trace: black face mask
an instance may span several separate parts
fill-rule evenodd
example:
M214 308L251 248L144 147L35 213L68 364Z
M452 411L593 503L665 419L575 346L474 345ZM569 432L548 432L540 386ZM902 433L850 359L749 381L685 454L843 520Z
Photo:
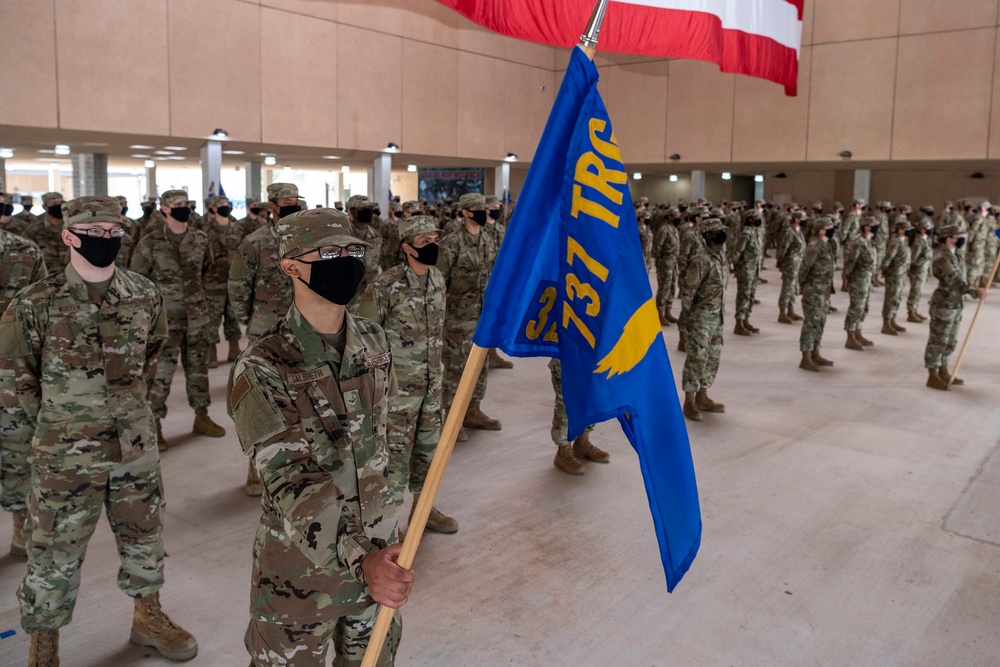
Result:
M355 215L357 222L364 224L370 224L373 220L374 216L374 212L372 208L367 208L358 210Z
M113 237L109 238L94 238L74 231L70 229L69 232L81 240L81 247L73 249L92 265L99 268L104 268L111 265L119 253L122 243L122 239Z
M425 265L432 266L436 265L439 254L439 245L436 243L430 243L421 248L416 248L412 246L417 255L415 260Z
M707 235L708 240L712 243L718 246L722 246L726 242L727 238L727 232L722 230Z
M14 208L14 204L5 204L0 212L0 216L11 216L13 212Z
M489 218L496 221L500 219L502 215L502 211L498 209L493 209L488 212Z
M217 214L224 217L228 217L232 211L232 207L228 206L217 207Z
M381 211L379 208L375 208L377 209L374 209L374 216L379 217L381 216Z
M402 218L404 216L403 215L402 211L393 211L393 216L398 219Z
M303 262L311 265L311 276L308 284L300 276L299 280L305 284L314 292L325 299L333 303L344 306L348 304L354 297L361 282L365 275L365 268L363 263L360 259L353 257L337 257L327 260L319 260L311 262Z
M121 213L123 216L126 215L126 214L128 210L128 206L124 206L126 207L122 207Z
M144 215L150 215L152 211L152 206L141 206Z
M966 242L966 238L964 237L959 237L956 243L956 249L960 249L964 246Z
M911 229L910 230L906 230L905 235L908 239L912 239L915 235L915 231Z
M754 219L753 224L754 227L761 227L762 223L762 221L758 218L756 219Z
M45 208L49 216L58 219L63 219L63 213L60 205L54 205Z
M262 209L258 207L254 207L249 209L249 212L254 215L260 215Z
M836 232L836 228L829 228L823 231L827 239L833 239Z
M871 232L873 236L877 234L879 230L879 226L875 224L875 226L870 227Z
M280 206L278 215L279 219L283 218L298 212L301 210L299 204L287 206Z
M189 207L172 207L169 216L180 222L185 223L189 220L192 212Z
M487 213L484 209L479 211L470 211L472 217L471 218L472 222L480 226L485 225L487 218Z

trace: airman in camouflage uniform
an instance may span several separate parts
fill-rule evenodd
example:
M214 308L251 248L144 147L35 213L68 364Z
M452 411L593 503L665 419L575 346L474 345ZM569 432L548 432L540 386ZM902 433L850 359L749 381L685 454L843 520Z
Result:
M24 230L23 236L34 242L40 249L45 259L47 269L53 274L62 272L69 260L69 250L62 240L62 217L61 206L64 202L62 194L55 192L47 192L42 197L46 212L32 221Z
M442 423L442 333L445 317L445 287L443 275L435 266L438 256L438 230L435 220L429 216L421 215L404 219L398 228L406 261L380 274L373 283L372 320L384 329L390 344L398 385L398 395L391 401L388 431L390 457L389 478L396 504L401 506L407 486L414 495L415 508L440 438ZM455 533L458 528L457 521L432 507L426 528L443 533Z
M896 322L895 319L902 300L904 285L910 267L911 257L908 235L912 235L912 228L905 215L901 215L893 225L892 236L887 245L881 268L885 283L885 294L882 313L883 319L882 333L895 336L907 330Z
M666 211L665 221L656 233L653 245L653 253L657 277L657 285L656 302L662 327L679 321L671 313L673 301L677 288L677 266L679 247L679 239L678 226L680 219L679 211L675 208L671 208Z
M791 324L796 321L801 321L802 317L795 312L794 307L799 291L798 277L806 246L805 239L800 226L808 220L806 214L800 211L794 214L782 231L776 254L776 264L782 275L782 285L779 297L779 313L778 322Z
M726 286L729 278L725 244L727 235L724 224L717 217L702 222L697 233L703 237L699 251L691 260L681 278L681 298L686 315L687 351L682 377L685 400L683 411L686 418L696 421L702 421L701 411L724 413L725 406L710 399L706 390L713 385L718 371L723 342L723 317Z
M268 225L268 209L262 204L260 200L254 197L248 197L246 201L246 206L247 212L246 216L242 221L248 234Z
M210 366L218 366L216 344L220 342L219 330L221 324L228 346L227 361L234 361L240 352L239 341L241 334L238 317L229 299L228 280L233 258L237 255L240 245L249 232L249 227L231 216L232 205L226 196L214 196L209 199L207 215L202 219L200 229L207 234L214 260L204 277L204 287L209 320L209 344Z
M755 333L759 333L759 329L750 324L749 319L753 307L763 248L759 232L762 221L756 210L746 211L743 217L743 225L740 229L738 237L733 240L730 262L736 274L737 285L735 334L749 336Z
M389 215L377 230L383 240L379 265L384 272L400 264L401 258L399 225L403 224L403 219L422 214L419 203L413 201L404 203L403 207L395 206L391 203Z
M861 220L863 216L863 210L866 204L865 199L854 199L851 211L843 218L843 222L838 231L840 246L843 250L844 258L845 262L848 248L853 241L861 235ZM849 288L845 277L842 284L842 291L848 291Z
M72 619L86 547L105 507L122 559L117 585L136 602L130 641L155 648L167 658L187 661L197 653L197 641L161 612L158 591L163 584L162 491L153 417L146 396L167 331L163 301L154 284L142 277L114 266L114 256L120 247L112 234L123 233L119 203L109 197L82 197L63 204L63 240L74 249L67 268L21 291L0 320L0 364L16 381L17 412L30 425L24 435L30 442L31 486L27 503L27 573L18 591L22 627L31 634L30 665L58 665L58 630Z
M289 215L276 222L281 270L290 276L295 300L285 317L245 349L231 370L229 407L244 453L251 458L263 481L262 515L253 550L250 615L245 641L253 666L321 667L326 664L327 645L333 640L337 665L359 665L373 627L378 603L397 609L407 601L414 576L394 563L399 553L396 507L387 477L390 454L387 441L387 419L396 385L389 342L380 326L350 314L343 305L363 277L363 268L349 246L366 250L353 233L346 215L332 209L317 209ZM326 271L338 267L332 286L342 290L337 302L313 279L322 266ZM391 665L398 645L400 628L397 614L379 665Z
M13 373L0 368L0 507L12 513L14 526L10 551L12 555L25 558L26 554L22 531L25 517L27 492L30 487L30 470L28 464L31 433L28 421L19 417ZM21 289L41 280L48 275L41 252L33 242L4 230L0 228L0 256L3 260L0 264L0 314L4 311ZM6 193L0 192L0 201L10 198Z
M1000 237L997 236L998 224L998 217L1000 217L1000 207L994 205L991 207L989 216L987 218L987 227L988 231L987 235L985 268L990 272L995 264L1000 246ZM983 285L987 287L986 283L989 279L989 275L984 274ZM993 283L995 286L1000 275L994 276Z
M503 205L498 197L494 196L486 196L487 224L483 227L483 231L489 235L493 241L494 245L498 253L504 239L506 231L506 224L503 219L504 215Z
M861 330L868 311L873 279L876 268L877 253L872 239L877 230L877 223L874 217L866 216L860 220L860 234L852 238L845 252L843 275L850 297L850 303L844 325L847 336L846 348L863 352L865 347L874 344L862 335Z
M355 298L348 307L351 313L356 315L360 312L362 305L370 303L373 295L369 292L368 287L378 275L382 249L382 239L377 230L372 226L375 204L365 196L355 195L350 198L347 204L347 213L350 219L353 232L356 237L362 239L369 247L364 259L365 269L365 278Z
M931 219L926 216L916 222L914 235L911 241L911 260L908 272L910 284L910 289L907 302L908 314L907 321L921 323L928 319L919 312L919 303L930 269L933 258L933 252L929 235L933 224Z
M964 244L965 233L958 224L950 223L937 229L937 237L941 243L933 261L932 270L939 283L931 298L930 307L929 339L925 351L925 365L929 373L927 387L948 391L950 384L961 385L965 382L957 377L952 381L947 362L957 346L957 337L963 316L963 297L967 295L984 299L987 292L969 284L967 271L956 251L959 246Z
M4 192L0 189L0 230L10 233L18 235L23 237L23 232L28 224L21 218L13 215L13 209L12 196L8 193Z
M833 278L836 266L836 255L835 246L830 242L835 232L834 220L830 218L820 218L811 226L812 237L808 241L799 277L804 319L800 336L800 347L802 358L799 367L811 371L819 371L819 366L832 366L833 362L822 357L819 350L829 309L830 296L833 291Z
M33 207L33 197L29 195L20 195L20 203L23 209L15 215L13 217L20 221L18 226L22 231L30 224L35 221L36 216L30 212Z
M969 284L975 287L981 286L985 279L984 274L986 262L986 250L988 239L988 235L992 234L987 218L991 205L989 201L985 201L973 208L968 224L968 239L966 245L967 251L965 259Z
M167 446L160 427L161 420L167 413L166 403L178 362L183 364L188 403L195 411L193 433L214 437L222 437L226 431L210 419L207 410L211 402L208 383L208 351L211 332L204 288L204 277L214 261L207 234L188 225L190 209L187 205L187 192L171 189L161 195L160 201L165 223L142 238L131 261L131 270L151 279L163 294L168 317L169 337L163 349L150 392L150 400L157 422L158 446L163 450Z
M128 233L121 238L121 249L116 259L116 263L122 266L128 266L135 250L135 242L131 235ZM120 204L122 212L121 215L123 223L127 230L133 225L133 221L126 216L128 207L127 202L127 198L123 196L115 196L114 199Z
M640 242L642 250L643 259L647 275L652 271L653 267L652 251L653 241L653 235L648 223L652 216L649 211L644 209L637 212L637 223Z
M885 284L881 274L881 270L891 229L889 214L893 205L889 202L884 201L876 203L876 208L872 213L878 223L878 233L873 237L877 252L877 270L873 282L874 287L881 287Z
M601 463L609 463L610 455L591 443L589 437L593 430L593 425L589 425L571 444L568 439L568 417L563 396L561 363L558 358L551 358L548 364L555 397L551 433L551 438L558 449L553 462L555 467L570 475L582 475L586 470L582 462L586 460Z
M704 249L704 239L699 229L701 221L708 218L708 209L699 205L688 215L685 224L679 228L680 246L679 244L677 267L679 285L687 272L688 266L694 257ZM682 352L686 351L687 327L687 315L682 298L681 311L678 318L679 339L678 350Z

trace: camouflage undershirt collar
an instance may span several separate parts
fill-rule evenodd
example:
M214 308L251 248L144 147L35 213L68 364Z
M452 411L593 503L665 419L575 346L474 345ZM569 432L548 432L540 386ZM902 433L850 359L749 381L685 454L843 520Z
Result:
M312 368L328 363L340 378L348 378L358 374L358 369L365 369L365 348L358 332L355 319L350 313L345 313L345 323L346 333L345 350L343 359L338 351L326 346L309 323L293 303L286 318L289 328L297 340L303 356L303 367Z
M430 267L426 276L426 287L428 292L440 290L444 292L443 274ZM424 286L420 278L410 266L409 263L403 263L403 270L409 288L418 289Z
M67 263L65 270L67 287L74 298L83 303L93 303L90 298L86 284L74 267L71 263ZM102 301L111 305L118 303L121 299L122 295L121 273L116 267L109 286Z

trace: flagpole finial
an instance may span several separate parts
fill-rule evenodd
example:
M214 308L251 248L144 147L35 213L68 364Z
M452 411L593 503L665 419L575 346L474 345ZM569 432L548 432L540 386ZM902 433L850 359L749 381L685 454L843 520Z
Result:
M607 6L608 0L598 0L586 29L580 40L580 45L587 49L595 49L598 43L598 38Z

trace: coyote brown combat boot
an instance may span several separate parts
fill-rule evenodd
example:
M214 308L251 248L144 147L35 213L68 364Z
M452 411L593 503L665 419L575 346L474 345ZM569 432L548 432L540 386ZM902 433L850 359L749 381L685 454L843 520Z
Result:
M566 444L558 447L556 455L554 459L553 464L562 471L572 475L581 475L585 473L585 468L581 462L577 459L573 453L571 444Z
M898 324L895 320L895 316L889 320L890 326L896 331L900 333L905 333L906 329Z
M228 340L228 347L227 362L235 362L241 352L238 339L234 340Z
M752 336L752 331L745 326L744 321L740 319L736 319L734 330L734 334L744 336Z
M678 348L677 348L679 352L686 352L686 336L684 332L680 330L679 335Z
M679 320L671 314L671 310L668 306L668 308L664 309L664 318L668 323L672 324L676 324Z
M31 641L29 650L28 667L59 667L59 635L58 630L43 630L30 633Z
M964 380L960 378L956 377L953 379L951 379L951 372L948 371L947 365L943 365L938 368L940 378L947 384L952 384L958 386L964 385Z
M592 444L589 439L589 434L585 433L577 437L573 442L572 450L575 457L579 460L586 459L600 463L608 463L611 455Z
M812 351L804 351L802 353L802 360L800 361L799 368L810 371L819 372L819 367L813 362L812 355Z
M861 329L858 329L856 333L857 340L865 347L873 347L874 345L873 341L863 336Z
M683 415L687 418L693 421L702 421L703 419L702 414L697 406L694 393L689 392L685 392L685 402L683 408Z
M890 320L888 318L884 318L881 333L888 335L897 336L898 334L895 328L891 324Z
M156 592L148 596L134 599L135 608L130 641L135 644L154 648L165 658L176 661L190 660L197 655L198 646L194 637L171 620L160 607L159 593Z
M707 389L703 388L697 392L695 399L696 406L701 410L713 413L725 413L725 405L720 403L714 402L707 394Z
M747 330L751 332L751 334L760 334L760 329L752 325L748 317L744 321L744 325Z
M226 432L224 428L214 422L209 416L207 412L207 408L198 408L195 413L195 419L193 425L193 433L210 437L223 437Z
M812 351L812 359L815 364L819 366L825 366L832 367L835 363L825 358L820 355L819 348L817 348Z
M779 315L777 320L779 323L792 324L793 321L788 314L788 310L783 309L779 308Z
M168 445L163 436L162 431L162 425L161 421L158 417L155 421L157 444L158 451L161 452L168 450Z
M845 348L858 351L865 351L864 345L859 341L857 336L857 332L853 331L847 331L847 340L845 344Z
M796 321L803 321L804 318L796 313L793 305L789 305L788 310L788 316L791 320Z
M513 363L505 358L501 357L495 348L491 348L488 353L488 357L487 361L490 369L513 369Z
M911 309L908 311L907 322L922 323L923 321L915 310Z
M482 412L479 401L471 401L463 422L463 427L485 430L501 430L501 423L497 420L489 417Z
M209 345L208 352L209 350L208 367L211 368L215 368L219 366L219 363L217 349L217 347L214 343Z
M26 514L25 509L17 512L12 512L13 526L13 530L10 548L10 555L20 558L25 558L27 555L26 550L26 546L23 533Z
M245 484L245 492L248 496L257 497L262 495L263 487L262 482L258 475L254 465L254 461L250 457L247 476Z
M939 390L948 391L949 389L949 384L946 379L942 379L937 369L932 368L928 369L929 375L926 385L927 387Z
M425 525L428 530L444 534L452 534L456 533L458 529L458 525L455 519L444 514L434 507L432 507ZM414 494L408 523L412 521L412 518L420 496L419 494Z
M665 311L659 311L659 321L661 328L664 327L669 326L669 322L666 318Z

